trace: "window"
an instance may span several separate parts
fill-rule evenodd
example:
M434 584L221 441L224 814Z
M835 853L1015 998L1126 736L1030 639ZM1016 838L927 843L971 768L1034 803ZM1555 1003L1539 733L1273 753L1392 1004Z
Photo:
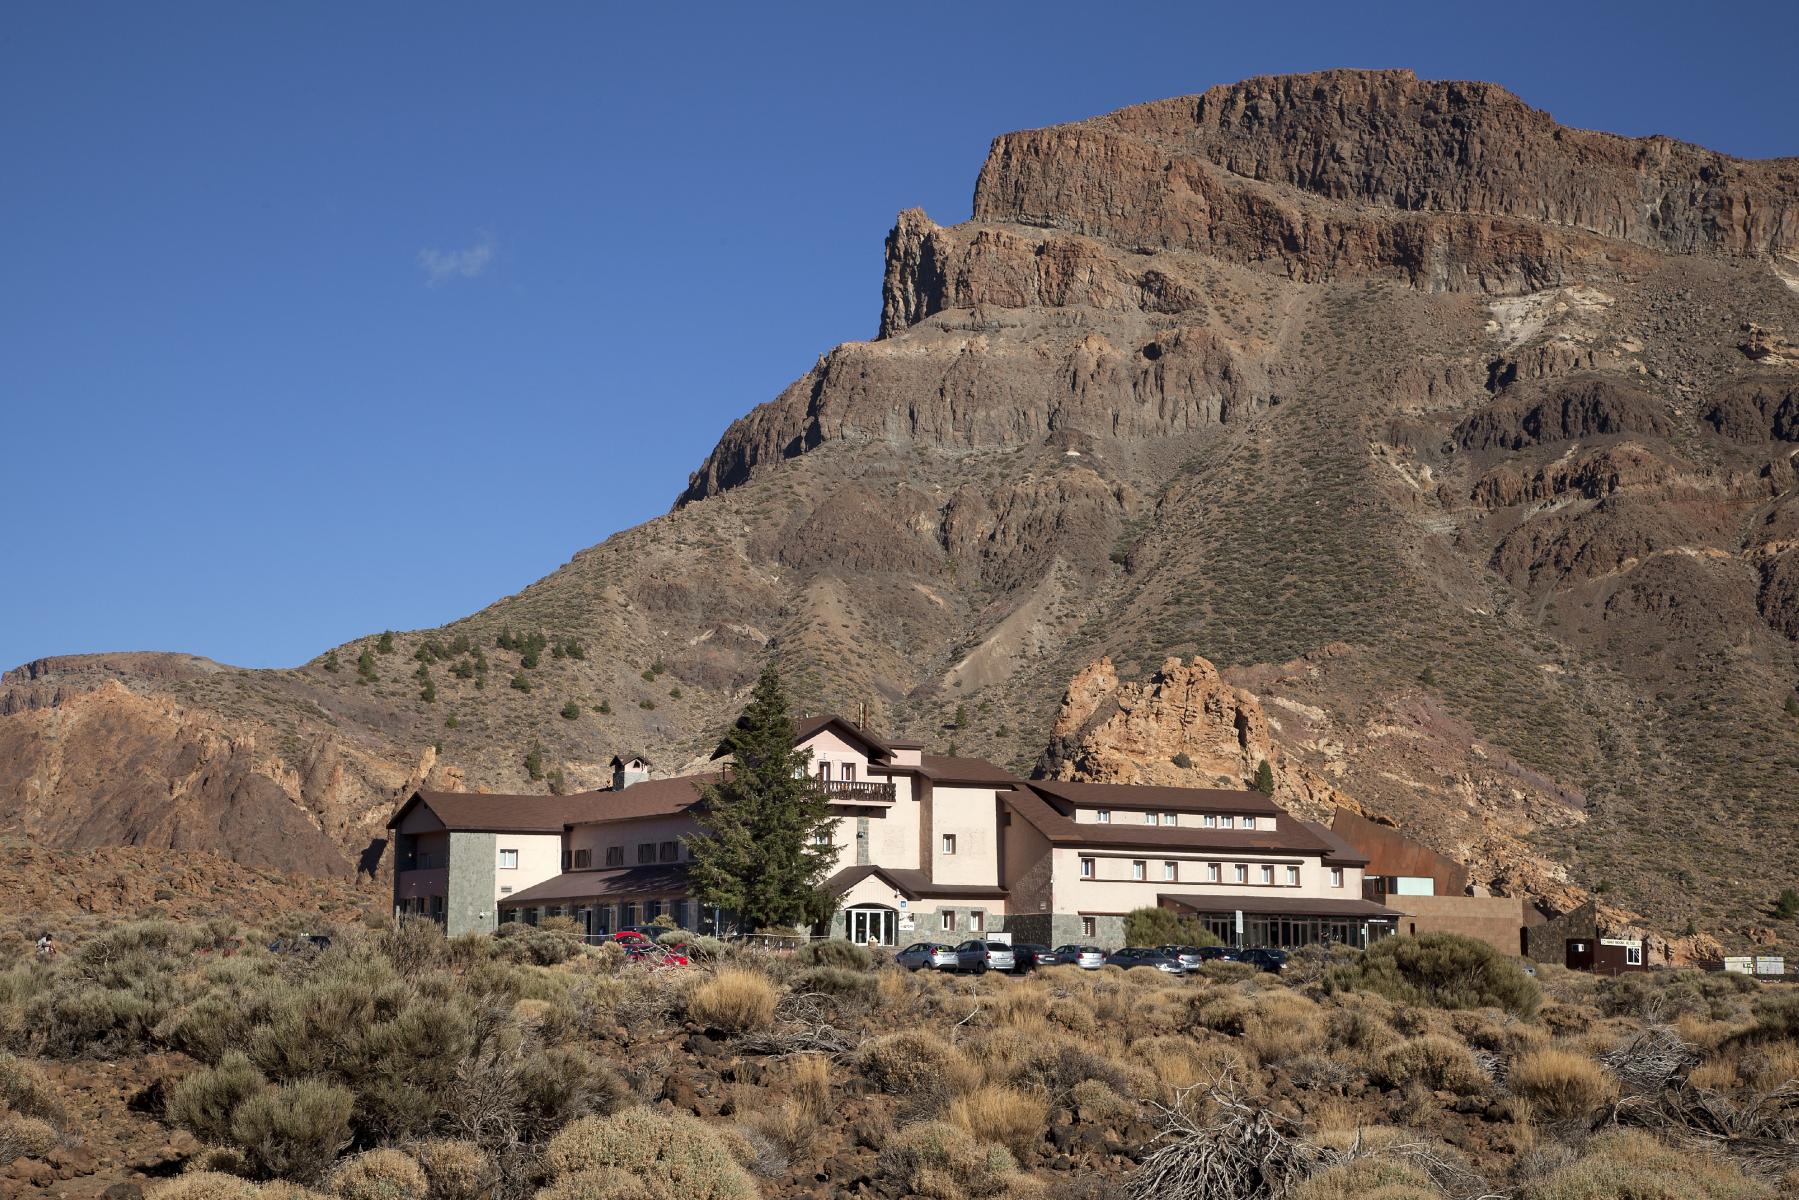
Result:
M1342 868L1331 868L1330 873L1330 885L1334 888L1342 888L1344 885L1344 872Z
M430 914L435 917L443 917L445 910L445 897L433 894L430 898ZM1640 949L1638 949L1636 961L1640 963Z
M624 903L619 906L621 927L635 925L637 921L637 905L633 903Z
M1235 820L1233 816L1227 815L1220 818L1221 827L1225 829L1230 829L1234 828Z
M624 846L610 846L606 848L605 866L610 867L622 867L624 863Z
M1161 824L1165 826L1174 826L1178 824L1178 814L1171 812L1164 812L1161 816Z
M561 870L566 873L571 867L571 853L567 850L563 850L561 856Z
M969 930L973 932L984 932L984 917L985 915L983 910L972 910L969 915Z
M1110 824L1111 820L1111 812L1107 809L1101 809L1096 811L1095 817L1097 823L1104 824Z
M1286 885L1290 887L1297 887L1300 883L1300 871L1299 867L1290 865L1286 869Z
M1082 936L1088 938L1096 937L1096 918L1084 915L1081 919L1081 928Z
M940 930L952 932L956 930L956 918L953 910L946 910L940 913Z
M591 867L591 849L582 849L574 851L574 866L578 869L585 869Z
M1143 815L1144 823L1152 825L1156 824L1157 820L1157 815L1155 812L1147 811Z
M535 908L525 908L523 911L524 922L528 925L535 926L539 923L538 910Z
M821 830L813 834L812 844L815 846L829 846L833 844L832 834L830 830Z
M1234 867L1234 881L1240 884L1247 883L1248 877L1248 869L1246 865L1237 863Z
M1638 966L1643 964L1642 944L1638 942L1626 946L1625 959L1627 965Z
M1272 885L1274 882L1274 868L1270 865L1263 865L1260 869L1260 882L1264 885Z
M817 777L821 782L828 782L831 778L831 765L827 760L818 762Z
M1176 881L1178 878L1178 867L1176 862L1172 861L1165 861L1163 864L1163 879L1166 881Z
M502 848L498 850L499 856L499 868L504 869L518 869L518 850Z
M510 886L501 886L498 892L502 895L507 895L512 893L514 889Z
M1220 882L1221 878L1221 864L1215 862L1207 864L1207 881L1215 883Z
M637 849L637 861L639 865L655 863L656 859L656 847L654 843L640 843Z
M661 842L659 846L659 861L665 863L678 861L680 845L679 840L667 840Z
M1131 878L1134 880L1144 880L1146 877L1146 862L1143 860L1133 860L1131 866Z
M671 907L671 914L677 926L681 928L688 928L688 901L683 898L674 900Z
M946 855L954 855L956 852L956 834L943 834L941 837L941 852Z
M658 900L649 900L644 902L643 908L645 923L653 923L662 913L662 902Z
M1091 879L1095 877L1095 859L1083 856L1080 860L1080 877L1084 879Z
M1213 814L1207 814L1202 817L1202 826L1206 828L1216 828L1218 824L1218 817Z
M1254 830L1257 826L1257 818L1252 815L1246 815L1243 819L1243 823L1242 827L1247 830Z
M559 906L549 906L544 910L546 918L556 918L562 916L562 908Z
M840 777L843 782L854 782L856 778L856 765L851 762L841 763L840 772Z

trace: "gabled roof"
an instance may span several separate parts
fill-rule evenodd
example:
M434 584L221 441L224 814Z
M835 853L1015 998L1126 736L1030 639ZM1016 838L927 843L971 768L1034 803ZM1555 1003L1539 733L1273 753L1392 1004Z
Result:
M1131 809L1151 809L1179 812L1212 812L1223 814L1286 816L1286 812L1261 792L1252 790L1185 788L1154 785L1085 783L1054 780L1032 780L1029 786L1052 799L1083 807L1107 807Z
M1326 855L1323 860L1324 865L1332 866L1365 867L1371 861L1332 829L1321 824L1302 820L1303 825L1331 847L1331 852Z
M871 759L885 760L892 757L892 747L874 735L845 718L835 714L799 717L794 720L795 735L794 746L800 745L821 731L829 728L848 740L863 747ZM728 753L722 741L711 757L716 760Z
M424 806L450 831L534 832L560 833L567 824L584 819L599 808L606 793L587 792L564 796L524 795L427 791L418 790L389 817L387 828L396 828L405 815L416 806Z
M985 760L978 758L924 754L918 766L893 763L872 764L870 768L871 773L890 775L916 775L944 785L977 785L1004 788L1020 786L1021 781L1009 772Z
M823 888L834 895L841 895L857 884L872 876L884 880L909 900L917 900L924 897L943 898L1000 898L1009 895L1006 888L996 885L943 884L932 883L927 872L915 869L890 868L871 864L864 864L843 869L826 881Z
M595 799L590 811L570 824L590 824L662 816L677 816L689 812L699 803L702 788L720 782L724 776L719 772L642 781L619 790L607 789L591 794Z
M1203 852L1326 855L1335 849L1290 815L1274 807L1280 817L1274 828L1249 830L1205 828L1189 823L1177 826L1117 823L1078 822L1056 802L1043 781L1030 781L1023 787L1001 793L999 798L1057 846ZM1109 802L1119 807L1166 808L1164 804L1114 799Z
M633 761L640 762L647 766L652 765L652 761L648 756L641 753L626 753L622 754L615 754L608 764L615 768L627 765Z

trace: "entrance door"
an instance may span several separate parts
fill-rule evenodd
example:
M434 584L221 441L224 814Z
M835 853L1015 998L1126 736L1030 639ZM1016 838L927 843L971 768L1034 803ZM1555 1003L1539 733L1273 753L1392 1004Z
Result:
M897 915L894 909L880 906L860 906L845 910L846 937L855 944L866 945L871 939L884 947L896 945Z

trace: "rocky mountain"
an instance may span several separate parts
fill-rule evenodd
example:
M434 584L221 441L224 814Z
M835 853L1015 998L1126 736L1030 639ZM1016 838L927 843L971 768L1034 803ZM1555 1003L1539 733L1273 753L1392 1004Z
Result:
M768 654L788 665L810 707L867 705L878 726L1026 767L1166 775L1165 743L1095 716L1207 694L1262 722L1285 787L1343 798L1472 860L1485 880L1563 901L1592 889L1664 927L1799 941L1767 908L1786 881L1799 794L1799 511L1792 459L1799 423L1799 159L1747 162L1676 141L1569 130L1492 84L1422 81L1405 71L1264 77L995 141L976 185L972 220L947 229L909 210L889 234L878 337L834 348L782 394L731 425L667 515L609 538L528 589L442 629L363 638L291 671L245 671L163 654L50 659L12 671L0 687L0 830L59 846L203 844L250 863L344 873L375 863L387 806L421 777L452 786L570 788L598 783L613 751L643 748L671 771L701 752ZM1186 755L1206 777L1253 771L1242 746ZM1254 702L1226 700L1197 657Z

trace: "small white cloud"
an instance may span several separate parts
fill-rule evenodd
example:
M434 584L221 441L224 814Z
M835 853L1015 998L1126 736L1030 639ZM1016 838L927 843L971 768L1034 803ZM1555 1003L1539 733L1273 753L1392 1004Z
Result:
M426 282L433 287L458 278L476 278L483 274L494 258L496 247L492 234L483 232L474 244L463 249L447 250L429 248L419 251L417 259L426 276Z

